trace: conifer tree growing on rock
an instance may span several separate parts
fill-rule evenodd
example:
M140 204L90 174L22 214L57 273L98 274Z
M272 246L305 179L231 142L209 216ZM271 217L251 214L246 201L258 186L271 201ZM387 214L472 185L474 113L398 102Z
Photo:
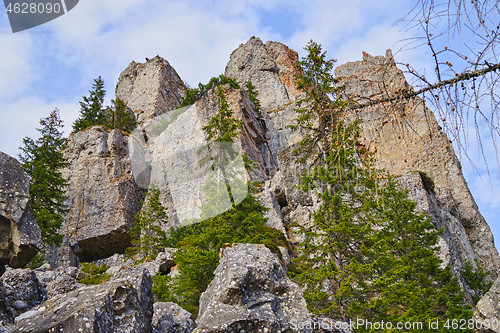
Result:
M66 198L64 188L68 181L62 177L61 169L68 166L68 162L64 159L62 151L66 143L62 130L63 125L59 115L59 111L56 108L49 116L40 120L42 127L36 130L42 134L36 141L26 136L23 140L24 147L20 147L22 152L19 156L21 162L26 172L30 177L30 196L29 203L33 211L35 218L41 229L43 241L47 244L60 244L63 236L57 232L63 223L64 215L67 211L64 202Z
M106 116L107 120L105 124L110 128L115 128L123 131L129 133L131 133L136 126L137 122L133 114L127 111L126 105L124 101L118 98L116 100L112 100L113 105L109 107L106 111Z
M125 251L130 255L138 255L143 258L149 257L154 260L158 254L163 251L166 246L166 241L167 237L165 231L160 227L168 222L168 216L165 209L160 201L160 190L153 184L150 188L142 208L135 216L135 223L130 233L132 245Z
M306 129L306 134L296 151L304 156L300 161L309 165L302 178L301 189L305 191L313 189L321 199L320 206L313 215L313 227L305 232L301 253L290 269L291 275L304 286L304 293L310 309L314 313L336 319L347 320L363 319L373 322L423 322L425 331L428 320L439 321L439 328L444 331L455 331L448 320L469 320L472 316L460 287L449 266L442 268L441 262L436 253L439 233L424 213L416 212L416 203L408 199L407 192L399 189L395 179L376 170L371 170L369 153L358 149L359 128L356 121L349 124L343 119L349 105L341 97L342 88L330 73L334 61L328 60L320 45L311 41L306 48L308 54L299 64L303 74L297 77L298 86L307 96L299 102L297 123L294 128ZM361 331L369 331L368 327L357 327Z
M83 101L80 102L81 109L80 112L80 116L73 124L73 132L77 132L91 126L98 125L106 125L106 117L105 110L103 106L104 102L104 97L106 92L104 89L104 82L100 76L94 80L93 89L89 91L89 96L83 96Z

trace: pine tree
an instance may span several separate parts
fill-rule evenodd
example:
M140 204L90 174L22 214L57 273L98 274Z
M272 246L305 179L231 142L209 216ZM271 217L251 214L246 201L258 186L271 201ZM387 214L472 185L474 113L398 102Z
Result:
M252 83L251 81L247 81L245 85L246 90L249 98L252 102L254 105L255 111L260 115L261 113L260 108L261 106L260 101L257 96L258 96L258 92L255 90L256 88Z
M62 237L58 232L62 224L65 214L67 210L64 204L66 197L64 188L67 184L67 180L63 178L60 170L70 164L63 157L62 149L65 148L66 140L63 136L62 130L63 126L62 121L59 116L59 112L56 108L47 118L43 118L39 121L42 127L36 130L42 134L40 138L36 140L26 137L23 140L24 146L20 148L22 152L19 157L24 169L30 177L30 196L29 203L33 211L35 218L41 229L43 241L47 244L60 244Z
M106 115L107 119L106 126L112 129L118 129L128 133L131 133L137 125L137 122L134 115L127 111L126 105L124 101L118 98L116 100L112 100L112 106L107 108Z
M100 125L106 125L106 118L105 109L103 106L105 93L104 86L104 82L100 76L94 80L93 89L89 91L89 96L83 96L83 101L80 102L81 109L80 112L80 116L73 124L73 132L77 132L91 126Z
M135 216L135 223L130 233L131 239L131 246L125 251L130 255L137 255L143 259L148 257L154 260L157 255L165 249L167 236L162 227L168 223L168 216L165 209L160 201L160 190L153 184L150 188L142 208Z
M371 168L369 153L358 149L359 126L356 121L347 124L344 118L349 104L342 97L342 87L331 75L333 61L327 59L319 44L310 42L306 48L308 54L299 64L302 74L297 77L299 87L307 96L299 102L297 125L293 129L303 129L306 133L296 152L305 156L299 160L310 164L302 178L301 189L305 191L314 189L322 200L319 208L313 213L313 229L304 230L306 238L302 245L302 255L295 260L290 272L305 288L305 297L312 312L332 318L346 320L359 318L374 321L409 322L439 320L442 326L449 317L462 319L471 317L463 294L449 267L441 268L441 261L436 254L439 233L425 215L416 211L416 203L408 199L408 193L400 189L391 177ZM357 327L361 332L368 329Z
M200 164L209 166L212 171L217 171L217 193L220 188L220 179L222 179L228 194L232 206L235 206L235 198L230 185L231 179L233 180L238 171L231 168L231 163L240 152L234 149L233 144L238 135L238 131L242 126L243 122L234 118L233 113L225 97L223 86L216 86L216 92L218 111L209 121L207 125L203 127L208 143L206 146L198 151L199 155L205 151L206 155L200 159Z

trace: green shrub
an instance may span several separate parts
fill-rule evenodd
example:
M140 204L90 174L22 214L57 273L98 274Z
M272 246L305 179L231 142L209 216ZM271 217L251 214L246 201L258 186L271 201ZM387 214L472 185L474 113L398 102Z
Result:
M239 89L240 87L238 83L233 79L222 74L217 77L212 77L206 85L199 83L197 88L188 88L186 91L186 95L181 102L180 107L188 106L195 103L199 99L207 92L211 89L217 86L228 84L234 89Z
M99 266L92 263L80 263L80 270L82 273L82 277L78 278L78 281L83 284L100 284L109 280L112 275L106 273L110 266L103 264Z
M466 283L473 292L473 294L471 295L473 302L474 307L477 303L485 294L490 288L494 282L488 281L489 273L482 268L476 260L476 268L467 260L461 270L461 275Z
M263 216L266 208L256 201L250 193L243 201L227 211L219 215L192 225L184 226L171 231L170 237L166 240L167 246L182 249L174 254L174 260L180 273L173 278L171 278L157 274L154 278L154 294L161 300L175 302L190 312L196 317L199 309L199 298L201 294L207 287L214 277L214 271L219 262L219 251L227 243L243 243L264 244L280 257L281 254L277 246L283 246L289 248L289 244L285 236L279 231L265 225L266 220Z

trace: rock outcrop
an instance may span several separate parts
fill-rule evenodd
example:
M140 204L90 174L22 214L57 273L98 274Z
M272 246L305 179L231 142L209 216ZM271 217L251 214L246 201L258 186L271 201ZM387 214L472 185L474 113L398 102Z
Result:
M215 277L201 297L199 314L196 324L188 313L174 303L153 303L151 275L175 273L174 249L168 249L154 260L134 267L132 260L121 254L130 243L130 229L143 198L143 191L153 182L160 190L162 200L170 219L166 231L200 215L201 206L206 198L202 188L213 170L200 167L199 151L206 143L203 127L218 110L216 93L212 89L192 106L173 111L184 95L185 87L175 70L163 59L156 57L143 64L132 62L120 76L115 92L136 115L140 126L131 136L98 125L70 135L64 155L71 163L62 174L68 178L68 212L61 230L65 237L63 246L47 255L54 269L47 264L36 270L9 270L0 282L0 320L14 323L14 332L192 332L337 332L337 323L315 317L308 311L301 289L287 278L286 257L282 261L264 245L233 244L222 250L220 263L215 272ZM433 115L418 98L381 105L367 105L366 101L411 90L389 51L384 58L364 54L363 60L339 66L335 72L346 84L345 93L353 96L356 104L348 117L361 119L361 144L374 154L376 167L385 169L397 177L421 210L427 212L437 228L444 228L440 244L443 263L450 263L458 276L465 261L478 262L496 278L500 265L490 229L479 212L462 175L460 164L447 137L441 130ZM267 208L268 225L283 231L292 243L299 244L303 236L298 227L312 227L312 214L321 202L313 193L304 193L297 189L304 166L296 164L297 157L292 152L303 133L292 132L286 127L296 119L295 102L302 96L296 88L297 53L280 43L262 41L255 36L232 53L225 74L237 80L242 87L249 80L256 86L261 104L259 113L244 90L223 86L225 96L236 117L244 122L233 149L256 162L253 169L244 171L244 180L260 182L258 198ZM42 245L21 226L34 224L28 205L28 178L16 161L0 153L0 262L20 267ZM78 272L79 261L94 261L111 266L107 273L113 275L108 282L95 286L83 286L77 282ZM475 319L498 318L498 281L478 305ZM14 294L10 281L25 280L36 281L32 297Z
M149 59L144 63L131 62L127 68L120 74L116 88L116 97L122 99L126 104L129 109L133 111L137 120L140 124L147 125L156 117L174 109L179 105L185 93L185 85L176 72L165 59L158 56Z
M14 269L8 268L0 279L0 283L3 288L3 295L1 295L0 303L3 303L6 309L2 309L5 324L10 324L14 322L14 318L42 303L46 298L46 292L36 275L35 272L29 269Z
M200 308L195 333L224 332L322 332L322 329L311 329L319 320L308 311L306 303L299 286L288 279L278 257L263 245L251 244L235 244L222 250L222 256L220 263L215 272L215 277L200 298ZM337 332L333 326L331 331ZM322 328L317 323L315 327Z
M22 267L28 263L31 259L43 246L40 227L38 225L28 204L29 198L29 178L22 166L17 160L1 152L0 153L0 265L8 264L12 267Z
M12 332L91 332L119 332L140 333L151 332L151 322L153 311L153 301L151 288L152 280L149 272L139 267L116 274L112 280L99 285L85 286L71 292L54 296L38 306L16 317Z
M171 302L159 302L154 304L154 312L152 324L153 328L153 333L189 333L193 331L196 325L191 314L176 304Z
M490 271L495 279L500 268L500 258L494 244L492 234L488 225L480 213L463 176L460 163L455 154L451 142L438 124L432 111L428 109L419 97L401 102L361 107L350 115L360 119L361 130L360 141L366 149L374 153L376 168L385 169L395 176L402 176L415 171L424 172L435 184L432 202L426 209L438 228L445 228L443 251L443 257L454 266L455 273L458 273L465 260L472 262L477 259L486 270ZM335 69L336 76L342 77L346 85L345 95L354 96L355 102L362 106L368 102L387 95L392 96L412 90L406 81L402 72L397 67L390 51L384 56L374 57L364 53L363 60L342 65ZM422 191L423 195L413 197L417 202L428 200Z
M274 169L278 167L276 163L276 152L280 149L297 143L301 138L300 132L292 132L288 127L296 117L296 113L292 110L296 107L295 102L300 96L300 92L296 87L296 80L294 75L300 74L296 66L298 59L297 53L281 43L273 42L263 43L258 37L252 37L249 41L239 46L231 55L224 74L233 78L242 86L249 80L255 86L261 104L262 116L266 130L266 147L261 150L269 168ZM269 155L269 150L275 155Z
M500 278L498 278L487 293L480 299L475 308L473 317L476 323L476 327L479 328L477 331L486 333L491 332L495 332L500 333Z
M62 226L61 230L65 237L63 247L59 250L58 257L51 260L53 266L70 264L75 265L79 261L90 261L111 256L115 253L122 253L130 243L129 232L135 221L135 215L140 208L143 194L134 181L128 151L128 137L118 130L109 130L101 126L95 126L71 135L64 155L70 164L62 173L68 180L67 194L68 198L66 204L69 209Z

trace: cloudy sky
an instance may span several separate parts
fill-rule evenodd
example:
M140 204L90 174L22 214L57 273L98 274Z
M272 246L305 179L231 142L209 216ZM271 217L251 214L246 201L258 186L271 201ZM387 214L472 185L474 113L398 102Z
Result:
M48 115L54 108L58 108L65 123L67 132L78 115L80 98L87 94L95 78L102 75L108 92L107 101L114 97L114 90L119 74L132 61L143 62L146 57L163 56L175 68L183 80L193 86L223 72L231 52L254 35L265 41L270 40L283 42L303 55L302 47L311 39L321 43L331 57L342 63L361 59L362 50L374 55L385 54L386 48L391 48L398 62L410 63L416 68L433 68L427 49L417 49L410 52L396 52L405 44L400 41L413 37L414 31L408 31L401 20L414 6L414 0L226 0L168 0L156 1L134 0L82 0L73 10L51 22L13 35L5 10L0 9L0 150L15 157L24 136L35 137L39 119ZM467 180L481 211L494 232L496 239L500 239L500 227L497 222L500 204L500 177L491 142L486 138L485 147L489 160L489 176L472 143L469 153L477 166L477 172L464 159L463 163Z

